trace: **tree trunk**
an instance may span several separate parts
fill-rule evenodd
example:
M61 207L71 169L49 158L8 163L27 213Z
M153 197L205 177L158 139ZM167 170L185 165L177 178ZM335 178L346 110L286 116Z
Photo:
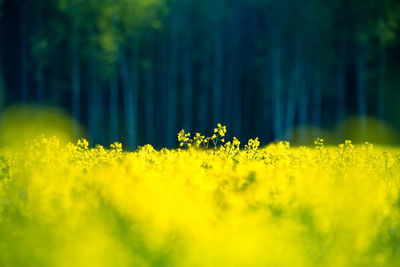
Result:
M232 66L231 79L231 100L232 98L231 107L231 116L230 121L232 132L235 136L241 138L242 134L242 113L243 109L242 94L242 88L243 74L244 70L241 62L242 56L241 41L243 32L241 28L242 22L240 21L242 14L242 4L238 0L233 8L232 15L231 29L230 33L232 34L230 40L232 42L231 53L233 68Z
M383 41L380 42L379 57L379 62L378 93L378 118L383 122L385 119L385 99L386 83L385 79L386 71L386 50ZM382 133L383 129L383 125L381 122L380 126L380 130Z
M320 133L319 128L321 127L322 107L322 95L323 97L321 82L320 77L314 77L313 82L313 91L312 89L313 96L312 100L313 100L312 121L314 127L313 138L320 137Z
M266 44L264 63L264 73L262 97L263 97L262 106L262 115L264 127L264 131L263 137L269 140L273 140L273 134L271 130L273 129L271 97L270 93L272 86L272 63L271 65L272 59L272 53L270 53L270 46Z
M102 88L99 80L99 76L96 63L94 58L92 57L89 62L89 94L88 99L89 103L88 116L88 123L89 133L91 138L90 140L92 144L104 144L105 140L105 136L104 119L104 105Z
M45 98L44 80L43 71L43 56L44 49L40 46L39 46L35 54L35 59L37 90L37 99L38 103L43 103ZM35 28L35 32L37 40L35 41L40 44L42 41L43 30L42 19L42 13L41 4L37 3L36 5L35 20L36 18Z
M28 102L28 84L27 61L27 41L26 18L26 12L25 1L21 1L20 4L20 70L21 92L21 102L24 103Z
M357 101L357 106L358 110L359 120L360 133L365 136L366 132L366 113L367 109L366 96L366 69L365 48L365 44L360 43L357 47L355 52L356 60L356 79Z
M132 44L132 54L128 62L128 55L121 49L122 53L120 61L121 61L121 65L120 69L121 73L122 84L124 100L124 110L125 116L126 132L127 146L132 149L136 148L137 144L138 128L138 77L139 45L138 41L138 37L134 37Z
M95 60L94 61L93 55L89 62L88 81L89 85L88 96L88 127L90 139L90 142L93 144L99 143L101 141L98 134L100 130L98 123L98 102L99 89L97 79L98 78Z
M177 101L178 93L177 95L178 85L178 73L179 51L179 34L178 30L179 24L179 11L176 6L173 6L171 13L171 23L169 40L169 44L170 50L168 63L169 63L167 96L166 101L167 101L166 122L167 126L166 131L166 143L168 147L172 147L176 142L176 132L178 131L177 118Z
M292 71L291 84L288 93L286 97L287 100L285 116L285 136L287 140L291 141L293 137L293 132L295 121L296 110L297 102L297 96L299 88L300 80L300 66L299 59L297 59Z
M183 86L183 98L182 96L183 104L183 128L190 132L192 125L192 109L193 81L193 77L192 60L190 52L189 44L184 51L183 55L182 64Z
M295 123L295 118L297 102L297 91L292 91L288 94L287 99L285 124L285 136L287 140L291 141L293 137L293 131Z
M156 138L158 143L164 147L167 141L165 130L167 130L167 122L165 118L168 108L169 103L167 102L168 88L169 86L167 82L169 77L169 44L168 35L164 32L161 39L160 44L161 48L160 49L160 55L161 66L159 74L159 80L161 81L159 84L159 91L156 95L156 103L157 109L155 109L156 115L155 113L156 128L158 133L163 132L163 134L157 134Z
M104 94L101 88L101 84L98 84L98 88L99 88L96 92L96 100L95 104L96 118L96 129L98 132L98 137L99 143L104 143L106 139L105 133L106 131L104 123L104 119L105 115L104 106L106 101L104 99Z
M299 100L299 107L298 116L299 126L301 126L301 130L299 132L299 144L305 145L307 136L306 128L308 121L308 107L309 103L308 102L309 94L310 80L311 73L310 68L306 65L305 70L305 71L301 77L300 81Z
M154 40L152 38L151 30L148 30L146 55L148 62L145 67L145 101L146 103L145 108L145 112L146 142L154 145L155 139L155 76L153 52L153 46L151 45Z
M72 27L72 40L71 42L72 56L71 82L72 88L72 114L74 119L79 122L80 121L81 105L80 101L81 97L80 78L80 66L79 43L79 37L78 26L74 20ZM74 134L77 138L79 134L79 129L76 127L74 127Z
M228 129L231 129L232 135L238 137L237 133L233 132L232 121L234 119L233 106L233 99L235 80L235 69L236 59L234 53L234 45L232 40L227 43L227 56L226 54L227 65L226 63L227 68L225 77L224 92L225 93L224 98L224 114L223 118L226 125ZM228 35L231 39L231 29L228 29L229 35Z
M182 62L181 66L183 91L182 95L182 99L183 115L182 113L183 127L184 129L190 132L192 125L192 110L193 80L193 66L191 54L191 48L192 48L191 44L190 33L188 29L184 34L183 40L182 55Z
M0 28L0 113L4 110L6 103L6 93L4 80L3 69L3 43L2 32Z
M222 104L222 87L223 65L223 47L222 24L222 20L221 1L215 1L215 12L217 17L215 21L214 30L213 35L214 33L214 50L213 79L213 97L212 101L213 109L212 107L213 113L212 122L213 124L220 123L222 118L221 116Z
M272 103L273 107L273 125L274 139L277 140L283 137L283 123L282 90L282 53L279 41L276 46L272 51L273 55L272 56L272 79L273 101Z
M118 88L119 90L118 82L118 78L116 73L113 73L111 79L110 77L109 92L109 142L111 143L119 141L119 115L118 108L119 110L118 103L119 97Z
M197 114L197 120L200 132L206 132L208 124L207 122L209 109L209 100L208 102L209 97L210 75L209 71L211 67L210 65L209 50L207 44L204 44L201 68L199 76L199 92L197 100L197 107L198 105Z
M345 119L346 113L346 93L347 89L346 84L346 66L347 50L346 43L343 41L340 46L339 51L339 61L337 73L338 77L337 79L338 83L338 106L337 121L341 124L338 124L342 126L338 129L340 137L342 139L344 138L344 132L343 125L341 122ZM337 140L340 141L344 141L342 140Z
M256 115L254 113L255 107L255 103L252 98L255 94L256 87L255 85L256 81L255 77L256 69L254 65L254 60L256 57L256 47L253 41L257 33L258 19L256 11L245 4L246 12L243 13L246 14L242 20L241 25L247 25L247 29L242 31L243 37L239 38L242 39L240 49L242 52L241 60L242 64L241 70L243 83L242 83L243 87L241 89L242 101L241 128L241 137L244 141L254 137L255 123L253 123Z
M60 76L61 58L60 53L61 52L57 51L55 53L54 59L55 58L53 62L54 62L54 67L52 71L52 101L54 105L59 105L60 103L61 94L60 89L60 82L59 84Z
M297 105L297 100L300 88L301 68L302 61L301 56L302 49L301 48L302 46L298 43L295 49L295 56L294 65L292 68L291 79L291 83L287 97L286 96L287 102L285 115L285 136L287 140L292 141L293 137L293 130L295 126L295 122Z

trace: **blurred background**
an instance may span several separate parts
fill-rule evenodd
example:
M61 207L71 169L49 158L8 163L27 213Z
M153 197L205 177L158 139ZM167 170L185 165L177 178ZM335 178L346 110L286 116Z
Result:
M360 142L366 140L377 143L398 144L400 125L400 0L114 0L0 0L0 109L2 113L0 121L0 143L4 144L53 128L72 137L87 136L92 143L107 144L118 140L131 149L149 142L157 147L172 147L177 145L176 134L182 128L187 131L207 133L219 122L227 126L229 136L235 136L242 140L258 136L264 144L276 140L288 140L295 144L308 144L317 136L324 137L329 143L337 143L349 138Z

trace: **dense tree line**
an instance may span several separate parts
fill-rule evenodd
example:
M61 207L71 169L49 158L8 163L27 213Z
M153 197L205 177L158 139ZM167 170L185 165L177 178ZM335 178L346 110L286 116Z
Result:
M86 125L92 142L101 143L122 140L130 147L145 143L152 143L163 147L176 145L176 132L181 129L206 132L218 122L227 125L233 135L246 139L258 135L265 141L280 139L293 139L293 130L296 126L313 125L315 129L331 126L352 114L360 115L359 126L361 132L366 131L364 116L374 116L400 126L395 106L399 104L400 59L400 3L395 0L334 0L330 1L312 0L106 0L0 0L0 109L17 102L35 102L46 105L58 105L68 109L74 118Z

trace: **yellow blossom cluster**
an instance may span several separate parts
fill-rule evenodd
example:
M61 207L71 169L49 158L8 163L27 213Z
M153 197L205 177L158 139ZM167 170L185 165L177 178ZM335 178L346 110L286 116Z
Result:
M226 140L226 127L219 124L210 137L196 133L193 137L184 131L178 132L179 149L155 149L150 145L145 145L132 152L124 152L120 143L114 143L108 148L98 145L93 147L83 138L75 144L61 145L57 138L41 137L18 150L0 150L0 266L400 266L400 151L395 148L374 147L370 144L355 145L348 141L336 147L325 147L323 139L315 139L315 147L290 147L289 142L281 142L261 148L259 138L251 139L241 148L239 139Z

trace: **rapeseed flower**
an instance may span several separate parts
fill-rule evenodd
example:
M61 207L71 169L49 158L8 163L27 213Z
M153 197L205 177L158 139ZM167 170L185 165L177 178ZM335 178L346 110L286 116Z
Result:
M81 139L75 144L62 145L56 137L40 137L20 149L0 151L0 261L4 266L188 266L396 266L400 264L400 209L399 200L400 178L400 154L398 149L375 147L370 144L354 145L349 140L336 147L325 146L323 139L315 139L315 147L290 147L289 142L280 142L261 148L259 138L250 139L241 150L239 139L226 140L226 127L219 124L209 137L197 133L192 137L183 130L178 133L179 149L156 150L150 145L145 145L132 152L123 151L122 143L112 143L108 149L99 145L90 148L87 140Z

